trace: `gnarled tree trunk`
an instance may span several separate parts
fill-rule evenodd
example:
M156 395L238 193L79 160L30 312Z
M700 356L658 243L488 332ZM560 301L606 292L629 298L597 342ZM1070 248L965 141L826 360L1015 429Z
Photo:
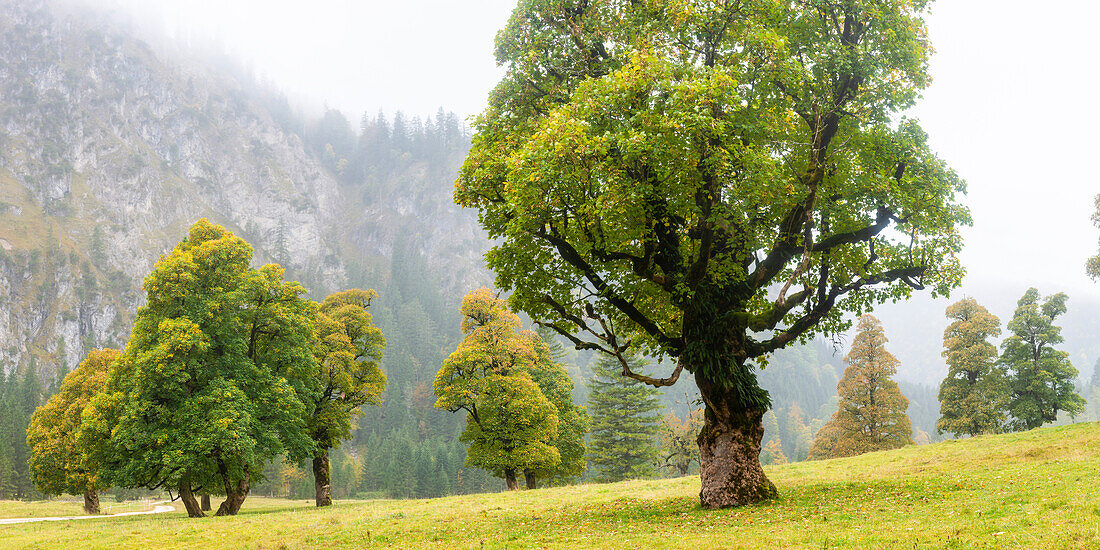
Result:
M84 504L83 509L86 514L100 514L100 503L97 491L93 490L85 490L83 495L84 499Z
M250 475L246 472L243 479L238 480L234 483L226 471L223 466L221 473L225 487L226 495L226 500L222 502L215 514L217 516L236 515L250 490L249 479Z
M532 471L525 469L524 472L525 480L526 484L526 488L532 490L537 488L537 478Z
M189 480L185 479L179 483L178 490L179 498L183 503L187 512L189 517L194 518L200 518L205 516L191 490Z
M697 439L700 450L701 503L704 508L716 508L740 506L774 498L777 494L775 486L765 476L759 458L763 433L762 417L766 410L743 407L739 402L735 391L711 382L702 376L697 376L696 380L706 407L703 427Z
M506 468L504 471L507 490L512 491L518 490L519 486L517 481L515 469Z
M331 468L329 456L329 451L326 447L325 449L319 449L319 455L313 458L313 471L315 479L315 499L317 507L328 506L332 504L331 493Z
M211 501L210 494L204 491L201 495L201 510L206 511L211 511Z

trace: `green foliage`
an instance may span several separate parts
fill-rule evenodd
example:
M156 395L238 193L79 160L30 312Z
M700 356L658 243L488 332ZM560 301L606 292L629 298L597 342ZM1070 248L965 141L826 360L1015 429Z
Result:
M309 433L319 450L333 448L352 434L351 420L364 404L380 405L387 380L379 367L386 342L380 330L374 324L368 308L377 295L373 290L352 289L330 295L319 305L313 325L316 337L314 352L318 369L315 381L318 387L310 394L313 398L306 405L310 411L308 423Z
M34 412L41 402L42 391L34 359L21 369L14 370L5 376L0 368L0 498L17 499L27 499L41 496L35 489L29 465L30 453L26 431Z
M928 147L926 135L915 121L897 118L927 84L928 43L920 14L926 2L775 3L595 2L523 0L497 38L497 59L507 70L477 122L473 144L454 191L457 203L479 209L481 223L498 242L486 258L513 306L573 337L579 346L616 353L625 347L680 358L677 364L729 391L743 407L764 408L769 404L748 363L803 337L845 328L843 312L862 312L878 301L908 297L914 288L932 287L941 294L960 283L958 227L970 223L969 213L955 200L965 185Z
M287 452L292 457L308 457L314 448L305 430L303 400L308 402L316 366L312 343L315 306L304 298L300 284L282 281L283 270L274 264L251 269L252 247L228 231L203 219L191 226L187 238L160 259L144 282L148 302L137 313L130 341L109 372L105 391L94 398L84 419L86 433L107 442L93 453L112 485L127 487L173 488L181 484L208 488L235 485L260 477L265 463Z
M626 479L647 478L655 476L659 454L656 443L661 418L659 414L660 405L657 398L657 390L622 375L622 367L615 358L602 357L593 369L593 378L589 380L588 409L592 417L590 456L592 476L598 482L612 482ZM640 362L631 357L632 367L640 371L642 366Z
M529 338L538 358L528 371L543 395L554 405L559 421L557 435L549 443L559 451L560 463L555 467L543 469L532 469L530 473L539 479L545 479L553 483L569 483L585 472L587 465L585 458L587 450L584 439L589 430L590 419L585 408L576 406L573 401L573 382L560 361L565 353L563 347L550 332L543 329L524 335Z
M467 428L459 439L469 444L466 464L488 470L498 477L505 477L508 471L535 470L546 470L556 468L561 462L560 453L551 443L558 433L558 417L552 403L543 396L538 387L526 373L520 372L509 376L491 375L485 378L473 411L467 418Z
M860 320L851 349L845 359L848 365L837 388L839 399L838 410L816 436L809 453L810 459L819 459L852 456L868 452L896 448L913 444L911 424L906 412L908 401L901 393L896 382L890 378L897 372L898 360L885 349L886 338L880 322L872 315L863 315Z
M948 372L939 389L941 415L936 427L940 433L949 432L959 435L974 435L1001 432L1005 427L1009 392L1003 368L997 365L997 348L987 340L1001 333L1000 320L972 298L965 298L947 307L946 316L953 321L944 332L944 355L948 366Z
M100 466L91 459L87 446L99 443L79 440L83 415L90 400L104 388L109 367L121 353L118 349L92 350L83 362L63 379L59 391L35 411L26 433L27 444L31 451L29 466L36 485L42 493L56 495L65 493L81 495L88 491L101 491L109 486L100 478Z
M1075 391L1074 382L1078 374L1066 353L1053 347L1063 342L1060 327L1054 324L1056 318L1066 312L1067 294L1059 293L1043 299L1041 305L1039 290L1030 287L1019 301L1013 317L1007 326L1010 335L1001 344L1002 352L998 363L1009 370L1008 383L1012 394L1007 408L1013 417L1011 427L1017 430L1028 430L1056 420L1059 410L1075 414L1083 410L1085 402Z
M521 333L519 317L507 310L504 301L493 297L488 288L480 288L463 298L461 328L465 337L454 352L444 361L433 385L437 408L468 412L466 428L460 439L469 444L466 463L486 470L513 483L517 472L525 470L535 478L568 479L580 474L584 467L583 435L587 422L584 411L572 405L572 382L560 364L554 361L553 352L547 343L533 333Z

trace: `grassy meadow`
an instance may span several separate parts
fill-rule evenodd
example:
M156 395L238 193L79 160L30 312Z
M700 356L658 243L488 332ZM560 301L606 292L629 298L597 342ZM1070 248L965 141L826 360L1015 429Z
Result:
M781 497L759 506L715 511L701 510L697 503L697 477L543 489L509 494L481 494L425 500L342 501L327 509L314 509L309 502L250 497L238 517L188 520L177 502L177 511L158 515L0 526L0 548L240 548L244 549L377 548L648 548L734 549L745 548L1021 548L1054 549L1100 548L1100 424L1088 423L873 453L853 458L766 467ZM45 515L60 503L0 503L3 517Z

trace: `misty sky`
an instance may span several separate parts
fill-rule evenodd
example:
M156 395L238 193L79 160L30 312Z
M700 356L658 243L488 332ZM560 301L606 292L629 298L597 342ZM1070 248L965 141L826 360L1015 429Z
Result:
M1037 285L1046 294L1061 290L1100 298L1100 287L1083 276L1083 262L1097 250L1098 231L1091 225L1092 197L1100 191L1094 159L1100 158L1100 111L1093 107L1097 82L1093 25L1100 16L1100 5L1085 1L1051 0L1040 9L1016 0L944 0L934 6L928 23L937 52L932 63L933 84L912 114L921 119L934 147L969 183L968 203L976 224L968 231L963 260L969 272L965 292L980 295L983 284ZM442 107L468 117L482 110L487 94L501 74L492 57L493 38L515 4L509 0L410 0L396 1L314 0L308 3L265 0L102 0L97 3L160 25L163 33L193 41L215 41L292 95L341 109L355 122L363 112L400 111L427 116Z

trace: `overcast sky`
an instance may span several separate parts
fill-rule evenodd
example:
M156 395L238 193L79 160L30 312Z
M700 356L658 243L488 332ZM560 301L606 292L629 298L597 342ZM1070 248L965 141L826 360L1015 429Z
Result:
M968 269L967 292L972 293L991 282L1038 286L1045 294L1061 290L1100 298L1100 286L1083 275L1083 261L1097 250L1098 231L1091 225L1092 197L1100 191L1095 162L1100 158L1100 111L1095 106L1097 91L1094 24L1100 17L1100 5L1082 0L1051 0L1036 10L1034 4L1011 0L940 1L928 19L936 54L931 65L934 83L914 112L931 136L933 147L967 180L975 227L968 231L963 260ZM307 2L258 0L104 0L100 2L122 12L141 12L143 21L160 21L165 33L193 40L215 40L289 93L344 110L353 121L363 112L399 110L427 116L441 107L467 117L479 112L500 74L492 56L493 38L514 7L514 0L314 0Z

